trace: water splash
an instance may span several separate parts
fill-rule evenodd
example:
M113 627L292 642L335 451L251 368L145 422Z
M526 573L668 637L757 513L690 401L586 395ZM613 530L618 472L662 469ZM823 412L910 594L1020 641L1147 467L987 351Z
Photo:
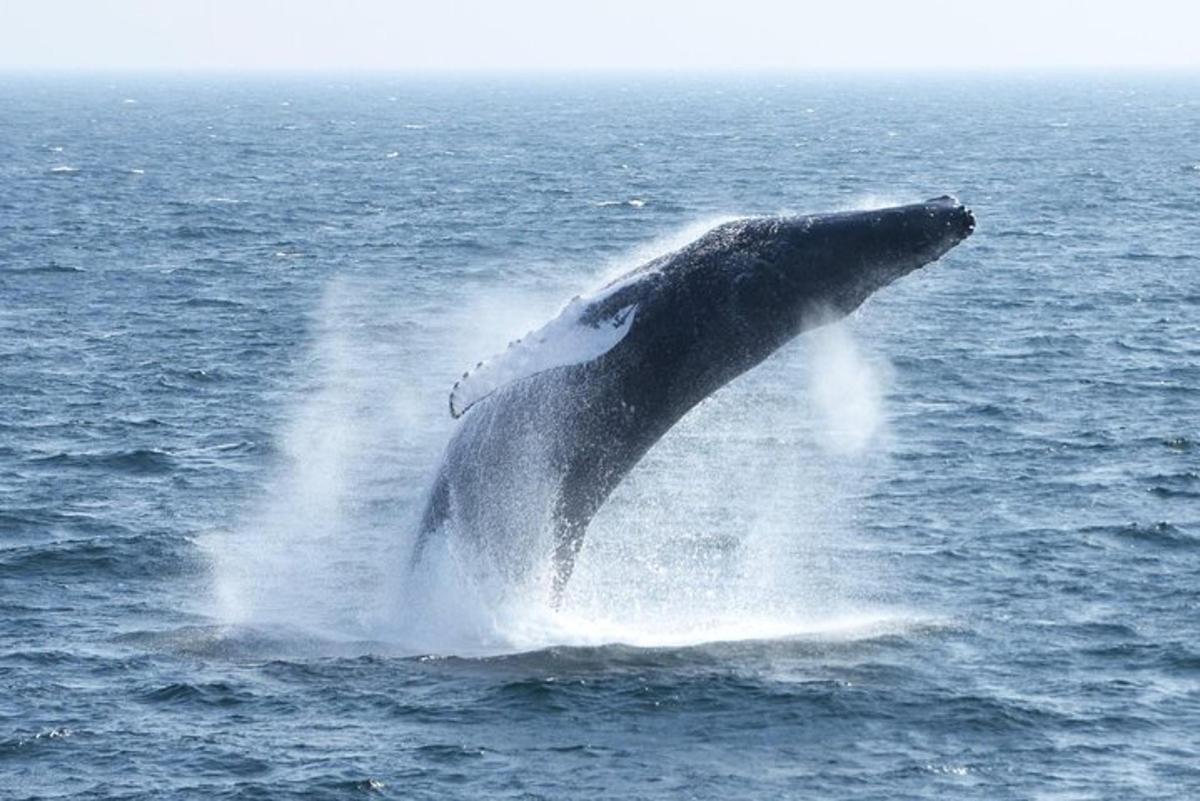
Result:
M282 624L330 634L359 636L383 613L378 589L394 577L396 556L396 495L412 500L415 473L407 462L415 448L413 432L419 431L404 379L377 368L397 355L375 345L363 322L376 316L363 289L335 280L328 288L312 322L315 337L305 366L311 371L308 391L297 404L278 444L281 455L261 494L232 531L210 533L200 541L212 565L213 584L211 606L217 618L241 626Z
M845 455L859 454L878 441L884 432L883 389L889 377L887 366L880 361L866 358L852 336L849 325L843 322L834 322L810 333L810 348L808 386L814 409L819 417L818 440L826 449Z
M885 575L856 528L856 499L868 489L882 453L872 448L883 428L882 371L858 352L848 326L839 325L782 352L700 405L663 438L617 490L593 522L569 591L566 612L576 617L582 639L592 636L592 629L622 632L622 642L675 643L797 635L883 615L872 600Z

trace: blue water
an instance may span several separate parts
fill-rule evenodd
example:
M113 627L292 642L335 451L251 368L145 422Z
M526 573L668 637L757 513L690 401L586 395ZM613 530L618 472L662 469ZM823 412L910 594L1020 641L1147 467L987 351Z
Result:
M5 78L0 91L0 798L930 798L1162 799L1200 796L1200 81L1193 77L408 79ZM885 290L840 326L802 338L695 410L642 462L593 523L563 610L553 613L542 598L475 595L403 567L423 493L451 430L445 397L459 373L548 317L570 296L731 216L865 207L955 193L976 211L978 233L941 262Z

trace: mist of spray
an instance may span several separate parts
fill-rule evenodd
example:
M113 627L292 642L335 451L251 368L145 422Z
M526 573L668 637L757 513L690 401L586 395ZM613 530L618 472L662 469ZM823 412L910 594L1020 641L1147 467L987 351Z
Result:
M883 362L866 358L852 336L847 322L834 322L810 332L808 387L816 417L818 440L825 449L844 456L859 455L878 442L884 431L883 391L888 375L887 366Z
M412 485L419 477L405 462L417 450L411 391L404 381L377 367L397 357L394 351L375 347L367 322L378 322L361 289L336 280L330 284L312 320L314 340L303 363L305 388L276 444L280 455L260 494L249 502L238 524L230 531L213 532L200 540L212 565L213 585L211 605L216 616L227 623L245 625L283 625L328 635L360 634L385 613L378 590L396 572L395 522L385 528L382 521L397 512L396 499L413 499Z

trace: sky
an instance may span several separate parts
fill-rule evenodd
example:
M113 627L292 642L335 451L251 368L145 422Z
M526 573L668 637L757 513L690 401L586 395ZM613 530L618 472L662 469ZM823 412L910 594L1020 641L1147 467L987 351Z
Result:
M1006 0L727 0L718 3L705 0L422 0L0 0L0 71L24 71L494 71L558 72L584 70L723 71L769 70L1127 68L1200 69L1200 3L1196 0Z

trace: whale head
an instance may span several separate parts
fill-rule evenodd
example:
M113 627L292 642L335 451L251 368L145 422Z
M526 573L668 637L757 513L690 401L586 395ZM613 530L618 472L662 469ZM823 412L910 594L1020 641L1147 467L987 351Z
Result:
M728 285L726 314L735 318L732 327L743 334L743 345L772 350L803 331L851 313L876 291L909 273L936 260L973 233L975 222L972 212L952 197L944 196L926 202L878 209L792 217L760 218L727 224L730 230L713 232L735 256L713 266L724 273L717 280Z
M667 389L669 405L684 409L755 365L802 332L833 321L852 312L872 294L901 277L937 259L973 233L974 215L953 197L939 197L925 202L879 209L798 216L747 218L721 224L693 243L642 268L647 282L658 288L654 294L644 292L627 346L642 353L640 361L652 363ZM596 308L610 315L627 302L621 293Z

